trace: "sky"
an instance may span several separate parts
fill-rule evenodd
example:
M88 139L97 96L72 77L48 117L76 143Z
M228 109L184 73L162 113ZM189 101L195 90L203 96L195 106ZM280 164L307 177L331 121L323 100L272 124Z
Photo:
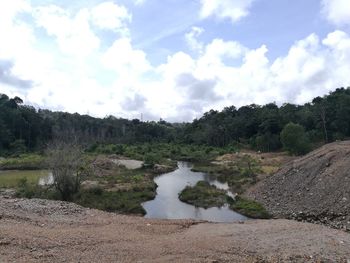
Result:
M350 0L121 0L107 1L97 0L0 0L0 93L21 97L25 103L38 108L87 114L98 117L114 116L131 119L138 118L142 115L144 120L164 120L172 122L192 121L211 109L220 110L233 104L237 107L254 103L262 105L273 101L279 105L287 102L301 104L311 101L313 97L325 95L337 88L350 86Z

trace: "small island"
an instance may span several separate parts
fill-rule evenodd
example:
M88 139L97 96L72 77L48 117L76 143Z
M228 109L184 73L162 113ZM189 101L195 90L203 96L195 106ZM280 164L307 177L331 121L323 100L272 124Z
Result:
M206 209L212 207L220 207L228 205L231 210L238 212L248 217L258 219L267 219L271 217L264 207L260 204L254 201L246 199L240 196L236 196L235 199L227 195L226 191L219 189L215 186L211 185L207 182L203 181L199 181L195 186L187 186L179 195L179 199L183 202L193 205L197 207L201 207Z

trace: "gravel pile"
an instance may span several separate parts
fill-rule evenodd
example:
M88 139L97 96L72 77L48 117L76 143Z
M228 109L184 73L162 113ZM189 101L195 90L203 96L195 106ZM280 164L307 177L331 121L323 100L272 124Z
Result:
M316 150L301 158L295 160L287 164L274 175L266 179L248 191L247 195L252 198L265 205L268 211L276 217L293 219L328 225L340 229L350 231L350 141L338 142L326 145Z
M75 218L78 220L86 215L87 209L72 203L65 202L59 201L54 201L38 199L12 199L5 196L0 196L0 217L33 218L37 218L42 217L48 219L53 219L64 222L73 218Z

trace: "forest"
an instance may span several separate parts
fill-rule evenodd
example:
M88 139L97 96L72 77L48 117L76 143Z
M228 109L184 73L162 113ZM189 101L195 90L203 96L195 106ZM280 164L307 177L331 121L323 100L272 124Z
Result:
M38 110L31 106L25 105L20 97L9 98L6 94L0 94L0 156L13 156L28 152L39 152L45 149L48 143L54 140L74 140L87 147L100 144L128 144L155 143L168 143L202 145L216 147L225 147L238 144L248 146L253 149L265 152L281 150L283 146L281 133L286 126L291 123L301 127L307 141L315 145L344 139L350 137L350 87L346 88L339 88L325 96L315 98L310 102L303 105L298 105L287 103L279 106L274 103L270 103L262 106L253 104L238 108L234 106L226 107L221 111L211 110L191 123L169 123L163 120L157 122L151 121L143 122L137 119L129 120L110 116L103 118L96 118L86 115L81 115L77 113L55 112L43 109Z

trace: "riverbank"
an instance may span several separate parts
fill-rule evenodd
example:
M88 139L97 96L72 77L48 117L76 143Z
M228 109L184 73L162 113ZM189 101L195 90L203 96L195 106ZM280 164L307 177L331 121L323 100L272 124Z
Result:
M145 215L146 212L142 204L155 198L157 185L153 180L155 176L168 173L176 169L175 162L165 158L160 158L163 164L146 164L142 161L114 154L109 155L101 154L84 154L90 171L88 177L84 178L80 191L74 195L70 201L86 207L99 209L110 212ZM229 187L236 193L238 188L242 189L241 185L248 186L255 182L255 173L260 170L260 165L256 159L243 154L234 154L231 162L220 162L230 155L221 156L206 162L195 163L194 170L200 167L208 172L208 176L213 178L213 182L222 186L226 190L213 197L218 191L200 188L205 191L195 191L180 200L206 209L210 207L216 208L224 206L229 207L233 210L250 217L259 218L268 218L262 206L258 206L254 203L240 202L240 205L227 200L226 193ZM0 177L0 187L9 187L6 179L11 179L11 188L16 188L18 197L52 199L59 199L59 195L52 188L44 187L38 187L34 181L39 179L39 172L25 181L20 178L25 171L19 172L19 176ZM179 192L185 189L190 171L185 170L185 183ZM199 218L193 214L176 215L180 218ZM15 161L6 160L7 163L22 163L21 158ZM224 219L229 221L229 212ZM194 203L190 200L193 196L196 199ZM176 212L170 211L166 213L174 214ZM182 208L186 210L191 210L187 207ZM206 215L210 211L203 211ZM199 175L198 176L207 177L207 175ZM235 197L231 192L231 198ZM175 197L178 201L177 192ZM31 173L36 171L27 171Z
M139 160L135 160L116 155L91 155L85 154L84 157L87 161L88 176L84 177L79 192L75 193L70 201L86 207L104 210L110 212L144 215L145 211L141 204L152 199L156 196L156 190L157 186L152 179L159 174L168 172L176 169L172 162L164 164L155 164L151 167L143 166L144 162ZM28 158L24 156L14 158L3 159L1 163L3 168L11 168L19 170L8 170L0 171L0 189L14 189L16 197L33 198L38 198L56 200L61 198L55 188L48 185L39 185L39 180L48 177L48 171L38 170L22 170L22 168L28 166L27 160L42 160L46 157L42 156L35 158ZM31 167L41 166L33 162ZM26 166L22 166L25 162Z
M138 217L118 215L81 207L71 203L33 199L7 199L0 197L0 262L170 262L307 262L347 262L350 258L350 234L318 225L285 220L250 220L243 223L210 223L188 220L152 220Z

